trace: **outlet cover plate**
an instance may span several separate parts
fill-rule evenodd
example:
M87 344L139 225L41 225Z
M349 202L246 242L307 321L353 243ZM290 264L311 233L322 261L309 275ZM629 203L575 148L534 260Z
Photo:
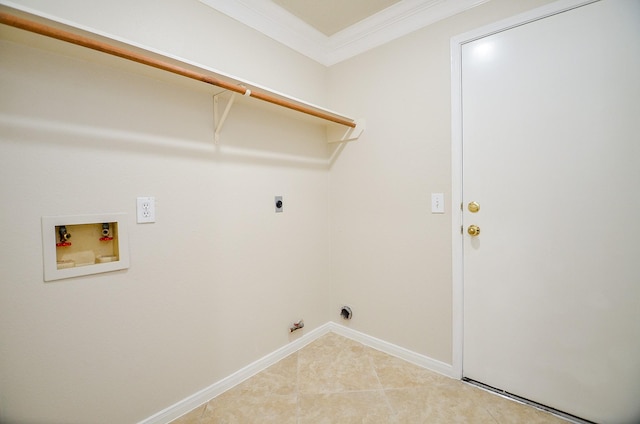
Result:
M155 197L137 197L137 223L154 223L156 218L155 215Z

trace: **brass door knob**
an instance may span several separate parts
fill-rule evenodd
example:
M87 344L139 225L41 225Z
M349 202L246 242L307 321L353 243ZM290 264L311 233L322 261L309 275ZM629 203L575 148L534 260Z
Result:
M476 225L471 225L468 227L468 231L467 231L470 236L475 237L479 235L480 233L480 227L479 227Z

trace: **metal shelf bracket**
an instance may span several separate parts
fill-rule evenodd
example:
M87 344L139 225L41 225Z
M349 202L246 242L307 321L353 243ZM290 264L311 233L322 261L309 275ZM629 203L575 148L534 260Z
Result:
M227 118L230 110L236 98L237 94L231 91L229 96L221 116L220 113L220 96L226 92L224 92L213 95L214 109L214 117L214 143L218 144L220 137L220 133Z
M358 140L361 135L364 131L366 127L366 120L362 118L354 120L356 126L352 128L347 128L345 132L344 127L331 126L327 128L327 142L331 144L336 143L344 143Z

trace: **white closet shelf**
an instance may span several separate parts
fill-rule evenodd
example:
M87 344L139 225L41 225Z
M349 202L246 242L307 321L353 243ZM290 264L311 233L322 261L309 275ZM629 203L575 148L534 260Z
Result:
M220 131L236 96L240 95L257 99L322 120L327 123L328 142L343 142L357 140L364 130L365 123L363 119L355 119L292 97L216 70L157 50L81 27L49 17L15 7L0 6L0 24L6 25L114 56L214 86L218 88L214 96L215 139L218 140ZM231 92L230 97L221 116L218 110L218 96L225 92Z

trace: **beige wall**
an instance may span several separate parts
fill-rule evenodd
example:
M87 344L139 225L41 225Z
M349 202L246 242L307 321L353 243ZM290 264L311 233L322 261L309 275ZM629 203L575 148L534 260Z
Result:
M354 318L348 325L357 330L449 364L452 360L451 197L451 122L450 41L451 37L550 2L546 0L511 1L494 0L476 8L435 24L329 68L330 105L337 110L355 111L367 119L367 129L360 141L347 146L330 171L330 203L333 300L337 308L342 302L353 306ZM430 196L433 191L445 193L446 211L445 215L431 214Z
M2 201L0 231L6 241L0 245L0 422L134 422L144 419L225 377L289 342L287 326L303 317L309 330L337 317L339 305L350 304L354 310L353 328L443 362L451 364L451 227L449 206L445 215L430 215L430 192L443 192L450 201L450 122L449 37L541 4L547 1L494 1L327 69L197 2L20 0L20 4L200 63L369 121L362 140L345 146L330 169L321 164L328 157L323 127L248 102L233 108L217 149L212 144L211 93L201 86L82 52L0 26L0 194ZM132 265L127 271L43 283L40 216L127 211ZM135 224L135 197L156 196L158 218L156 224ZM273 195L285 195L285 214L273 213Z
M218 381L290 342L289 324L303 317L309 330L329 321L329 263L327 175L324 127L248 102L239 102L230 112L218 149L213 145L211 89L94 54L58 44L0 25L0 232L4 238L0 251L0 423L131 423L140 421ZM144 43L155 39L147 34L179 35L180 27L194 33L184 35L182 42L197 40L197 51L170 44L165 49L231 72L273 87L323 104L325 68L193 1L132 2L70 2L62 1L37 4L43 10ZM98 213L127 212L131 266L125 271L43 283L40 216ZM140 225L135 223L136 196L157 197L157 223ZM234 49L224 47L220 56L205 40L220 43L220 27L225 30ZM285 213L274 214L274 195L284 195ZM165 48L162 38L154 47ZM106 3L112 11L99 10Z
M220 13L197 0L182 1L178 0L138 0L134 1L120 0L101 1L95 0L17 0L9 2L36 11L40 14L47 14L90 29L95 32L103 32L211 67L221 71L306 100L312 103L324 104L326 68L257 32Z

